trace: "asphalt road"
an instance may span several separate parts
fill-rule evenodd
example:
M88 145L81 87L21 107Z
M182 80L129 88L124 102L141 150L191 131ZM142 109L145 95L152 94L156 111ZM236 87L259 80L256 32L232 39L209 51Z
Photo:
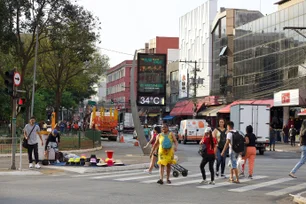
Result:
M225 203L263 203L267 204L272 203L276 203L287 204L292 203L289 194L293 194L306 190L306 183L305 172L303 166L297 174L298 179L292 179L288 177L288 173L298 160L300 155L295 153L275 152L267 152L264 156L258 155L255 163L254 180L243 179L241 184L229 184L226 179L216 178L216 185L208 185L202 186L197 183L201 180L199 168L200 158L197 154L198 145L194 144L188 144L186 145L180 145L177 154L184 156L184 160L181 164L189 170L189 175L185 177L172 178L172 185L159 185L155 182L159 179L157 170L151 175L146 174L141 170L132 170L124 172L101 173L81 175L68 173L58 175L30 176L8 176L0 178L0 204L8 204L65 203L81 204L86 203L104 203L111 204L134 203L165 203L169 204L210 203L220 204ZM230 171L227 167L226 174ZM208 165L206 169L208 172Z

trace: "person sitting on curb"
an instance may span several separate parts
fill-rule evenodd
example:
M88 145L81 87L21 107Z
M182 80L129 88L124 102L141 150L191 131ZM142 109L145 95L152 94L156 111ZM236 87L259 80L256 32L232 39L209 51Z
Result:
M60 142L60 135L56 129L54 129L49 135L46 142L45 147L45 155L48 160L49 158L49 150L52 148L54 150L55 154L55 158L57 163L59 163L59 151L58 147Z

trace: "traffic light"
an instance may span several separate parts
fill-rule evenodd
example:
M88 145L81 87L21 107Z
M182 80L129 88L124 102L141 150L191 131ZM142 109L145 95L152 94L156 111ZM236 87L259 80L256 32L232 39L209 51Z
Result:
M10 70L12 71L6 71L5 74L5 87L6 85L5 93L11 96L13 96L14 88L14 70Z
M24 106L25 104L25 99L23 98L19 98L18 101L18 105L20 106Z
M112 98L111 100L111 104L114 104L114 100Z

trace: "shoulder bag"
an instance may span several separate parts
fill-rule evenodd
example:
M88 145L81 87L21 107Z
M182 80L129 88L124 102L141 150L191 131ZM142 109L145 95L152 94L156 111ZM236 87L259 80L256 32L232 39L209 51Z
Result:
M24 137L23 139L22 146L26 149L28 149L28 139L27 139ZM29 135L28 134L28 138L29 138L31 134L36 126L37 125L34 125Z

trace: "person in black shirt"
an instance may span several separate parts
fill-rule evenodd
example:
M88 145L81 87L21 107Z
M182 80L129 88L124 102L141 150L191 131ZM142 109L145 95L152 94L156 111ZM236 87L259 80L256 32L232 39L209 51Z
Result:
M245 136L246 153L244 158L243 159L245 160L242 171L241 175L244 176L244 168L247 161L248 159L249 169L249 174L248 178L251 179L253 178L253 172L256 155L256 149L255 145L257 138L253 133L253 127L250 125L246 127L246 131L247 133Z
M293 178L298 178L295 175L295 174L301 166L305 164L306 160L306 119L304 119L300 130L300 144L301 154L301 158L299 162L296 165L291 171L289 174L289 176Z
M56 129L54 129L49 135L46 142L45 147L45 155L47 159L49 155L49 150L52 148L54 150L55 154L55 158L57 163L59 163L59 151L58 147L60 142L60 135Z

